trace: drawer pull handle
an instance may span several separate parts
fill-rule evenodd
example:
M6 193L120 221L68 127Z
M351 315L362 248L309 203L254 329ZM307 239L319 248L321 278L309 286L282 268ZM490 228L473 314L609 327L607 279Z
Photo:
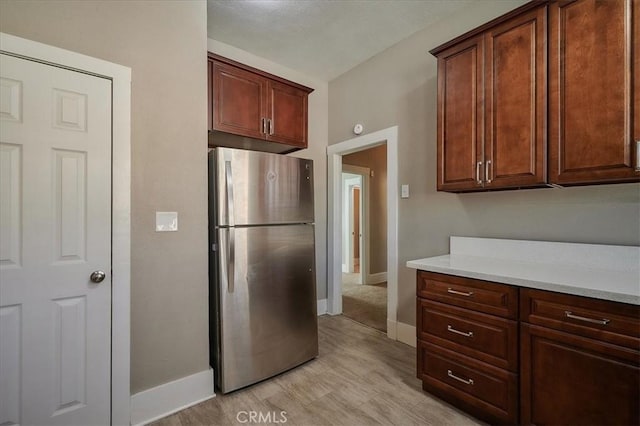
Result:
M469 297L473 296L474 293L472 292L463 292L455 290L451 288L448 288L447 291L449 293L462 296Z
M573 319L591 323L602 325L606 325L611 321L608 319L593 319L573 314L571 311L565 311L565 317Z
M472 331L468 332L463 332L455 329L450 325L448 325L447 328L448 331L453 333L467 337L473 337L474 333Z
M451 370L447 370L447 373L448 377L452 378L458 381L468 385L474 385L474 383L473 379L464 379L455 375Z

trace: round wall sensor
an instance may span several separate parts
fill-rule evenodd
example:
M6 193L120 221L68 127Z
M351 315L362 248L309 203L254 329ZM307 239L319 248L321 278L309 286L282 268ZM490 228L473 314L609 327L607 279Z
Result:
M358 123L354 126L353 131L356 135L360 135L363 131L363 125Z

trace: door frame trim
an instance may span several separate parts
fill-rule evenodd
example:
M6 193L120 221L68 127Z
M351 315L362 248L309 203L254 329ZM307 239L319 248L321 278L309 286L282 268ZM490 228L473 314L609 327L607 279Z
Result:
M130 198L131 166L130 141L131 129L131 69L127 67L59 48L0 32L0 50L5 53L31 60L109 79L112 83L112 236L112 291L111 346L111 425L130 424L130 240L130 226L131 202Z
M387 336L391 339L397 340L398 263L398 208L399 204L398 191L398 125L347 140L327 147L328 165L328 219L327 223L328 227L328 263L328 314L337 315L342 313L341 287L342 261L342 195L342 156L348 154L381 145L386 143L387 151L387 298Z

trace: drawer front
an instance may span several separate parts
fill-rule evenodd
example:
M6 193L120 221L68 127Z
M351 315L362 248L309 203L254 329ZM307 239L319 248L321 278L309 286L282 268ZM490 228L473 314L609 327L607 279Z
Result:
M490 419L494 419L500 422L516 422L518 394L517 389L517 375L464 356L454 352L426 342L419 342L418 349L419 377L429 390L434 390L437 395L447 395L452 396L479 411L488 414ZM480 418L488 418L481 415Z
M419 299L418 308L419 339L427 341L494 365L501 368L517 371L518 363L518 329L516 321L493 316L422 299Z
M521 289L521 321L568 332L635 349L640 347L640 306L626 304L552 292L529 289Z
M477 311L512 319L517 319L518 301L518 291L517 287L461 277L422 271L418 271L417 278L417 296Z

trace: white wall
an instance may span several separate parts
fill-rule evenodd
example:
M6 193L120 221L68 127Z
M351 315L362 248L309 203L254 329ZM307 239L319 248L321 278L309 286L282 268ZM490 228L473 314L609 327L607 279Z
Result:
M317 299L326 299L327 295L326 231L327 217L327 200L326 181L327 160L326 150L328 143L328 83L275 63L230 45L208 38L208 51L309 87L315 90L309 95L308 112L308 148L291 154L297 157L312 159L314 163L315 203L316 263Z

